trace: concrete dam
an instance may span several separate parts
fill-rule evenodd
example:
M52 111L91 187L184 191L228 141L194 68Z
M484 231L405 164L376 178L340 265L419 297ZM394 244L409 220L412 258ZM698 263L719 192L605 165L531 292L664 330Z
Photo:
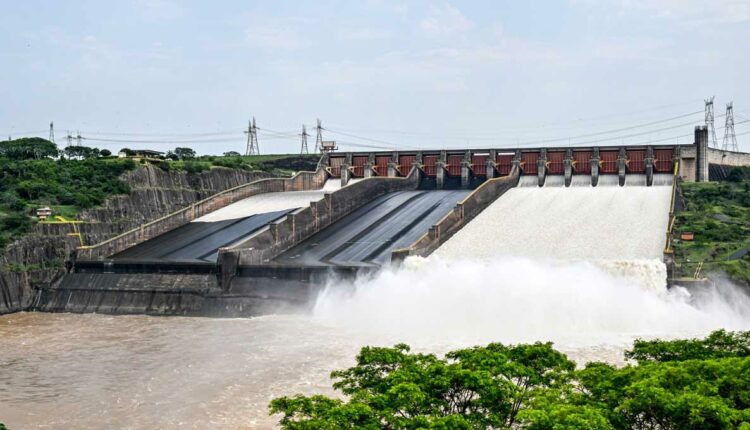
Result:
M661 146L413 151L324 154L315 172L301 172L289 179L263 179L216 194L191 206L96 245L79 248L62 278L39 289L31 309L52 312L88 312L126 314L233 316L261 315L308 307L331 279L353 279L414 256L436 255L439 259L482 258L504 249L538 258L642 258L663 260L669 268L669 233L677 203L675 197L679 182L709 180L710 172L735 161L732 154L720 156L707 147L707 130L698 126L694 145ZM601 245L584 249L571 245L570 235L601 237ZM528 225L539 212L546 216L545 225Z

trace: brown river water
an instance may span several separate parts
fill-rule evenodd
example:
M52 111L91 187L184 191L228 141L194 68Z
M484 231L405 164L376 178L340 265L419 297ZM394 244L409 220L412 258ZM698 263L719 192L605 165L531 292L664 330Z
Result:
M659 277L663 270L658 261L629 262L643 274L630 279L591 263L542 263L520 259L502 259L490 262L415 263L398 272L384 270L377 278L326 291L310 314L238 319L23 313L0 316L0 420L12 429L163 429L273 429L278 419L267 415L268 402L274 397L299 393L331 393L329 372L351 365L359 348L364 345L390 345L404 340L417 350L443 353L451 349L497 341L509 343L549 340L580 363L597 359L622 364L622 353L636 337L669 337L702 335L715 328L750 329L750 303L744 295L715 295L697 300L683 290L659 291L633 280L649 273Z

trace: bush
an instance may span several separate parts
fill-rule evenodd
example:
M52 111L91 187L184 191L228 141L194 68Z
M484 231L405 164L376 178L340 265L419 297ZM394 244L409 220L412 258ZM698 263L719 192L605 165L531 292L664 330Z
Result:
M210 169L210 165L204 162L190 161L185 161L183 167L184 165L184 170L188 173L193 174L202 172Z

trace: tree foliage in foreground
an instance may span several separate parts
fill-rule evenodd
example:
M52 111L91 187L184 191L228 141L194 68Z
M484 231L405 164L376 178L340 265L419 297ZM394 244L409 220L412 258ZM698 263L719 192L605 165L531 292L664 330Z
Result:
M391 348L365 347L360 351L354 367L332 373L333 387L346 396L343 400L319 395L283 397L271 401L270 412L281 416L281 428L291 430L324 429L522 429L545 430L586 429L750 429L750 332L730 333L717 330L705 339L637 341L626 356L638 363L619 368L602 362L589 363L582 369L576 370L573 362L549 343L510 345L494 344L450 352L443 359L431 354L412 353L407 345L400 344Z

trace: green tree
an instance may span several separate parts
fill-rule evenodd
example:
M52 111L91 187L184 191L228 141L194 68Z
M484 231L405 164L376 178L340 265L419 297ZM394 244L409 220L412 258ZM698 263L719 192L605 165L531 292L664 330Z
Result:
M509 428L516 425L518 414L539 391L566 383L575 365L549 344L507 346L496 344L451 352L441 359L431 354L410 353L409 346L401 344L390 348L365 347L358 353L356 366L346 370L333 372L334 387L349 397L348 401L331 400L320 396L307 397L301 396L276 398L271 404L270 412L283 414L282 427L286 429L337 428L392 428L396 429L425 428ZM357 417L358 423L347 421L346 417Z
M750 358L747 347L750 332L733 333L718 331L701 340L654 341L637 341L628 355L640 361L620 368L604 363L590 363L577 372L565 355L553 349L551 344L510 345L495 344L451 352L441 359L431 354L413 354L405 344L391 348L362 347L354 367L332 373L335 388L347 397L343 400L319 396L297 396L276 398L271 403L269 412L281 414L282 429L518 429L541 430L668 430L750 429Z
M112 155L111 151L107 149L103 149L100 151L100 155L103 157L108 157Z
M46 158L57 157L59 152L55 144L47 140L40 138L22 138L15 140L0 142L0 157L4 157L13 160L23 160L42 159Z
M185 147L178 147L172 152L181 160L190 159L195 158L196 154L196 153L193 149Z
M632 349L625 352L625 357L640 363L653 362L680 361L695 359L738 357L745 357L750 356L750 332L738 332L734 333L723 330L717 330L704 339L682 339L670 341L654 340L636 340Z
M98 157L100 153L97 148L92 148L84 146L67 146L63 151L68 158L78 158L83 159L94 158Z
M235 151L229 151L223 153L223 156L228 157L237 157L241 156L241 154Z

